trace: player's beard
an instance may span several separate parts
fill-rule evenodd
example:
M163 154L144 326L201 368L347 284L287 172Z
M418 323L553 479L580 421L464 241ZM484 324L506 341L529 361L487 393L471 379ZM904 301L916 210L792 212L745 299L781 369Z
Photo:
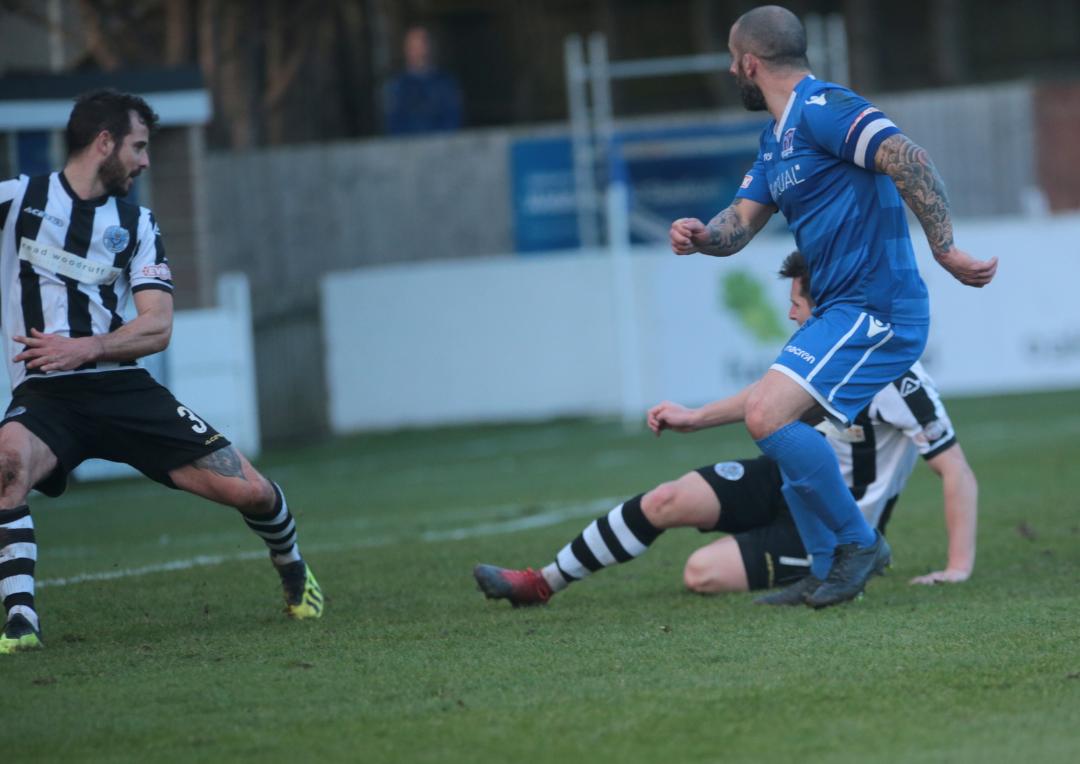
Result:
M118 152L114 151L99 167L98 176L105 190L107 195L121 197L127 196L129 189L128 181L131 175L118 156Z
M745 108L750 111L765 111L767 108L766 100L762 90L751 80L740 72L736 76L736 80L742 102Z

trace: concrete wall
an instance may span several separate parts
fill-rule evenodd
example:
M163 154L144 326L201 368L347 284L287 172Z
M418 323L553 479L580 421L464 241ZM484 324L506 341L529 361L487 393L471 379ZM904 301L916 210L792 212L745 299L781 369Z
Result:
M1042 84L1037 90L1036 101L1038 131L1038 168L1040 184L1045 191L1050 208L1054 210L1080 209L1080 143L1076 138L1080 130L1080 83L1072 82Z
M1037 170L1035 89L1029 82L882 96L877 103L910 138L927 149L945 180L955 215L959 217L984 217L1015 214L1038 204L1039 186Z
M212 153L206 165L214 259L222 270L243 267L257 285L282 270L313 285L312 271L381 263L483 256L512 251L511 186L508 150L515 139L565 133L563 127L472 131L451 135L292 147L241 154ZM1022 212L1024 189L1036 187L1033 88L1028 82L884 96L877 103L906 132L930 152L947 182L956 215L963 218ZM635 120L634 125L670 126L674 118ZM702 113L695 120L724 119L721 113ZM297 257L317 247L317 256ZM717 200L718 209L730 200Z
M327 431L320 325L318 315L318 278L328 271L389 262L467 257L509 251L511 238L508 181L509 131L476 131L433 139L378 140L361 143L300 146L247 154L212 155L207 163L208 210L211 248L217 268L243 270L252 281L262 422L267 441L314 437Z
M152 163L149 175L149 198L139 200L143 204L151 207L162 231L175 282L178 286L175 296L177 308L207 307L213 304L215 274L237 269L208 263L207 240L207 204L204 129L199 127L163 128L154 135L151 150Z

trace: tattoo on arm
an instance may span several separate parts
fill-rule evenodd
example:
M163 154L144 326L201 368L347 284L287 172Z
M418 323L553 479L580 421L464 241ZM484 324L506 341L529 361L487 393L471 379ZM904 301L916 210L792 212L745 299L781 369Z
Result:
M194 462L194 466L199 469L208 470L225 477L237 477L246 480L239 454L233 446L229 446L217 450L212 453L200 458Z
M707 224L708 244L701 248L702 253L717 256L725 256L733 254L743 248L756 232L742 223L735 209L740 203L742 199L736 199L730 206L719 213Z
M921 223L933 253L938 255L952 248L954 241L948 197L942 180L926 151L905 136L899 134L891 136L881 143L875 157L876 169L892 178L900 194Z

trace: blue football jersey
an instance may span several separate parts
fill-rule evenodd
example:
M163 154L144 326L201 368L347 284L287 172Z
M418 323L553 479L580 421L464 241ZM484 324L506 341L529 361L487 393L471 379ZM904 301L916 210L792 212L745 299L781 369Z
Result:
M783 213L810 270L811 290L817 316L835 304L851 304L886 322L916 325L929 324L928 293L916 267L904 205L891 177L873 171L875 154L882 141L900 131L884 114L867 101L846 88L807 76L797 84L779 123L772 119L762 133L757 160L745 178L736 196L775 206Z

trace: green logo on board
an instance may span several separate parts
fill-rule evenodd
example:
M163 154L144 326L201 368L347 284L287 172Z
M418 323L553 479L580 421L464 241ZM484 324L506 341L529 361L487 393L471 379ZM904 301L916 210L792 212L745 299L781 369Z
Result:
M790 332L786 331L776 307L770 300L765 287L752 275L744 271L731 271L722 276L720 287L720 298L721 306L731 311L738 317L745 328L759 341L780 341L787 338Z

